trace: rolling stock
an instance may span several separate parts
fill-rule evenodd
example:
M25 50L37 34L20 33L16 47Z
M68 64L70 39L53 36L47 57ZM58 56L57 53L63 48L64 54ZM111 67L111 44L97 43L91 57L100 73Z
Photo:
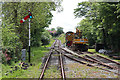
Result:
M71 31L67 32L65 35L66 39L65 37L66 41L66 46L72 48L72 50L74 50L87 51L88 49L88 39L86 38L82 38L82 31L80 31L80 30L76 28L76 33L75 33Z

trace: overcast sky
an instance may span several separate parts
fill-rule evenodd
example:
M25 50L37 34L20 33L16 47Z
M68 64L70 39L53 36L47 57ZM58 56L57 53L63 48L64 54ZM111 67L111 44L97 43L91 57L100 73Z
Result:
M48 27L51 28L57 28L55 27L59 26L64 28L64 32L71 31L75 32L75 27L77 26L77 22L78 23L84 18L78 18L76 19L74 15L74 9L77 8L77 5L79 2L86 1L88 0L63 0L62 4L63 8L63 12L57 13L59 12L53 11L52 12L53 16L54 16L50 26Z

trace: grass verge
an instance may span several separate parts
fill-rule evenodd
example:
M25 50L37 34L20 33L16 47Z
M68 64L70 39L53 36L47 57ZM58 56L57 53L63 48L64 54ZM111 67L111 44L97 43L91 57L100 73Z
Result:
M45 54L45 52L46 54L49 50L43 47L35 47L31 48L31 63L36 65L28 67L28 69L26 70L21 69L19 65L20 61L17 63L15 63L11 65L3 65L2 63L2 78L38 78L39 77L41 72L40 68L42 63L42 58ZM11 67L15 67L13 66L19 66L19 69L17 71L13 71ZM9 72L12 71L14 72ZM8 75L5 75L6 74Z
M61 34L57 39L61 40L62 45L64 42L65 44L65 34Z
M21 69L21 66L20 68L19 63L22 61L20 61L16 63L12 63L12 65L6 65L2 64L2 78L38 78L40 75L41 71L40 67L41 69L42 59L45 55L48 51L49 52L50 51L46 48L42 46L40 47L32 47L31 50L31 63L36 65L28 67L28 69L26 70ZM15 71L12 70L14 69L10 68L15 66L19 66L19 69ZM45 47L49 47L53 44L54 40L51 40L50 44ZM28 60L24 61L28 63ZM10 72L11 71L13 72Z

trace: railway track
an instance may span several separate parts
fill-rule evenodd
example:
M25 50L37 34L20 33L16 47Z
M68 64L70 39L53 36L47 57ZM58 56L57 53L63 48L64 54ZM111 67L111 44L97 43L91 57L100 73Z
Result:
M104 57L100 55L96 54L92 56L91 56L87 54L83 57L87 57L85 58L93 60L95 61L102 65L104 65L109 66L113 69L119 70L120 63L108 58Z
M59 55L60 53L60 61L61 73L62 79L65 80L65 73L64 68L63 57L60 49L61 47L61 41L59 40L58 39L59 43L58 41L59 44L58 49L60 50Z
M102 69L103 70L117 74L117 75L120 75L120 73L117 73L117 71L119 71L118 66L119 66L119 63L112 60L99 55L95 54L96 56L99 57L99 59L94 58L90 56L89 55L82 56L72 51L64 48L61 48L62 50L74 56L79 57L76 59L76 58L71 57L64 54L64 56L65 56L71 59L81 63L87 65L87 66L95 67L95 68ZM105 61L107 60L114 63L114 64L117 64L117 66L111 66L111 65L109 65L106 63L101 61L101 60L99 60L100 58L107 59ZM103 67L101 67L102 65ZM96 65L98 65L96 66ZM86 52L87 53L87 52ZM89 54L89 53L88 53ZM91 53L90 53L91 54ZM94 54L94 53L93 53ZM87 58L86 58L87 57ZM89 58L88 57L89 57ZM103 60L104 61L104 60ZM104 67L104 68L103 67Z
M61 43L60 40L58 40L56 39L51 48L51 51L50 49L49 55L45 63L40 76L39 79L40 80L42 80L44 76L44 74L48 66L48 62L49 63L54 50L56 49L59 50L60 48ZM65 80L65 76L64 65L62 56L61 52L58 52L59 56L59 62L60 66L61 76L62 80Z
M84 52L76 51L74 52L81 55L85 55L83 57L79 57L84 59L85 59L85 60L98 63L98 64L108 67L112 69L119 69L118 65L119 67L120 65L120 63L108 58L102 56L92 52ZM113 63L114 65L115 66L112 65ZM91 55L92 53L92 57ZM89 56L89 54L90 54L90 55ZM86 59L86 58L87 58L88 59Z
M59 64L60 68L59 66L60 69L59 69L61 73L61 78L62 80L66 80L66 76L64 68L64 62L63 57L66 57L70 59L80 63L81 64L91 67L98 68L98 69L106 71L112 73L119 75L120 75L120 73L119 73L116 71L120 69L117 67L119 65L120 65L120 63L117 62L112 60L99 55L91 52L80 52L78 51L80 54L77 53L65 48L61 47L61 41L56 39L52 46L51 45L51 49L50 51L47 59L42 70L41 74L39 78L39 80L42 80L44 78L44 74L48 66L49 61L50 63L51 57L54 53L56 51L59 56L58 61L59 59ZM117 66L109 65L108 63L112 63L116 64ZM81 56L81 54L84 54L84 56ZM108 62L103 62L106 61ZM68 54L70 55L67 55ZM90 54L92 55L89 55Z

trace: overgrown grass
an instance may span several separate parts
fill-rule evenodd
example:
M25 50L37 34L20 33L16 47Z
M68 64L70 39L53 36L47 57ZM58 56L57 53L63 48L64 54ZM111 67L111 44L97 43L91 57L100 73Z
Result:
M42 63L42 58L45 54L45 53L49 51L45 48L43 47L34 47L32 48L31 49L31 63L34 64L35 64L35 66L31 66L26 70L24 70L19 68L18 70L13 72L14 73L10 73L10 70L13 70L9 67L14 66L19 66L19 63L21 62L19 62L15 64L15 62L13 66L13 63L11 66L7 65L3 65L2 63L2 69L3 73L2 71L3 75L2 77L5 78L15 78L13 77L22 78L38 78L40 74L40 69L39 69ZM5 75L8 71L8 75L6 77Z
M55 40L53 39L51 39L49 45L46 45L46 47L51 47Z
M60 74L61 76L60 71L61 70L58 70L56 65L51 65L48 70L46 70L44 77L45 78L61 78Z
M41 71L40 67L41 69L42 60L42 56L43 58L48 51L49 53L49 50L43 46L39 47L32 47L31 50L31 63L34 64L35 64L35 66L31 66L26 70L20 69L20 68L16 71L13 71L13 73L9 73L11 72L9 71L13 69L9 67L14 66L19 66L20 67L19 64L21 61L20 61L16 63L12 63L12 65L6 65L2 64L2 78L38 78L40 75ZM51 40L50 44L45 47L49 47L53 44L54 40L51 39ZM28 63L28 60L24 61ZM7 73L8 73L8 75L4 75ZM26 55L28 55L27 53Z
M89 52L96 52L95 49L88 49Z
M64 42L65 44L65 34L61 34L58 38L60 40L61 40L62 45Z

